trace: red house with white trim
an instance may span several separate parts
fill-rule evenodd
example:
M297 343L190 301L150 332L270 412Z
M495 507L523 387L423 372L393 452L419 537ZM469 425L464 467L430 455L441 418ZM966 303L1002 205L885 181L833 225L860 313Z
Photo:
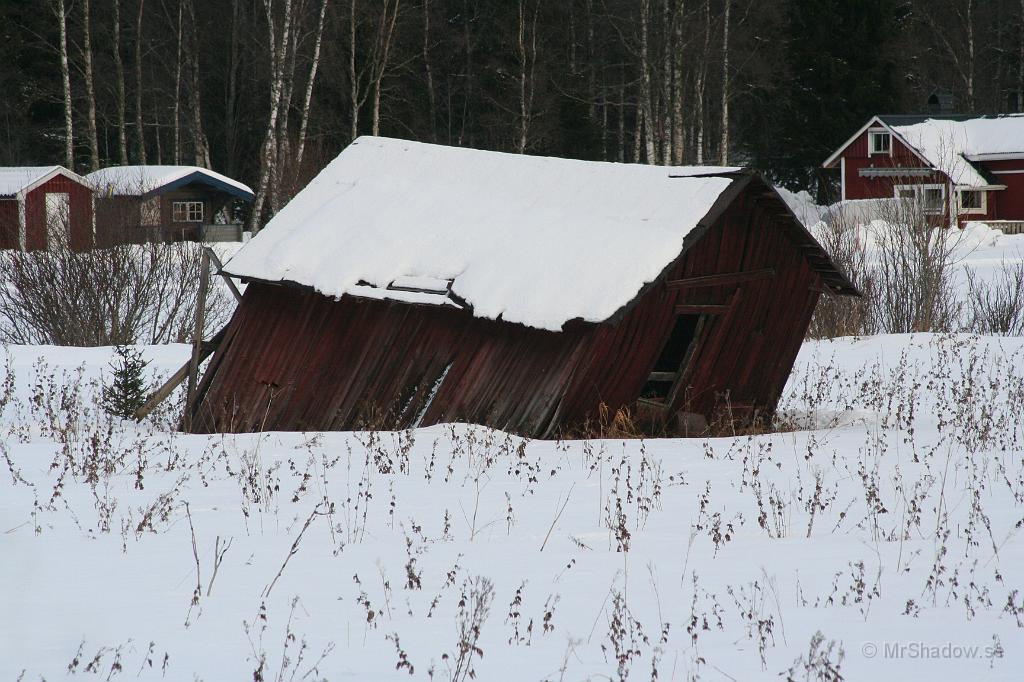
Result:
M39 167L0 167L0 249L42 250L55 247L59 243L66 243L76 250L87 250L94 244L93 191L84 178L60 166Z
M956 217L958 225L970 221L983 221L1011 232L1024 231L1024 114L994 116L921 116L885 115L873 117L824 162L823 167L840 170L842 200L898 198L917 198L928 213Z

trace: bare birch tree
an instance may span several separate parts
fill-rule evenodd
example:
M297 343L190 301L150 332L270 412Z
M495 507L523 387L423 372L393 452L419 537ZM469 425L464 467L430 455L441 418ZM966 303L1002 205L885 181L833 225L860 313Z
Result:
M328 0L322 0L316 30L313 54L303 102L297 146L294 163L293 181L297 183L303 159L314 86L319 66L324 26L328 4Z
M535 89L535 81L534 77L537 53L537 20L540 7L540 0L535 1L532 21L528 27L527 0L519 0L518 4L517 43L517 55L519 63L519 134L517 144L517 149L520 154L524 153L527 147L529 130L533 112L533 105ZM527 31L530 36L527 40Z
M193 141L195 165L205 168L211 168L210 152L208 140L203 126L200 81L201 72L199 59L200 47L198 28L193 0L181 0L186 5L191 26L189 52L190 90L191 130Z
M650 0L640 0L639 4L640 22L640 86L637 129L638 133L643 127L643 140L647 163L657 163L655 143L650 71L649 44L650 9Z
M430 0L423 0L423 41L422 50L428 99L428 110L430 126L430 138L432 142L437 142L437 114L436 93L430 55Z
M722 40L722 85L720 111L720 148L719 161L721 165L727 166L729 162L729 101L730 95L729 52L730 10L731 4L730 0L724 0L724 6Z
M279 29L275 10L276 4L275 0L263 0L267 26L267 43L271 66L270 105L266 130L260 156L260 174L252 212L250 219L250 231L257 232L260 226L263 207L266 201L269 182L275 170L277 145L276 138L283 86L285 62L292 33L292 0L283 0L282 16Z
M87 128L90 156L90 169L94 171L100 169L99 154L98 133L96 119L96 101L93 72L93 55L92 51L90 17L90 0L83 0L82 6L83 12L83 41L82 52L84 67L84 75L87 105Z
M119 160L121 165L128 165L126 126L126 93L123 63L121 52L120 11L120 0L112 0L113 19L112 24L113 51L115 70L117 103L116 101L117 117L118 141Z
M145 165L147 160L143 119L143 67L142 63L143 27L145 0L139 0L138 11L136 19L134 67L135 71L135 118L137 153L138 163Z
M67 17L64 0L57 0L54 9L59 23L59 51L61 63L62 85L64 108L65 138L65 166L70 169L74 169L73 113L73 105L71 97L70 72L68 54L67 25Z

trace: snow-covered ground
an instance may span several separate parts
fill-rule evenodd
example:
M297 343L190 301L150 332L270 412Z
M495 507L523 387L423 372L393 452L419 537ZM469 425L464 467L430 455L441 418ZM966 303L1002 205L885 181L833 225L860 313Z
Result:
M788 429L777 434L689 440L532 442L469 425L439 426L408 432L186 436L151 423L138 427L103 417L94 398L111 349L9 348L0 388L0 679L268 679L688 680L829 679L830 668L849 680L1018 680L1024 661L1024 339L916 334L806 343L782 404ZM165 376L186 359L186 346L146 348L154 370Z

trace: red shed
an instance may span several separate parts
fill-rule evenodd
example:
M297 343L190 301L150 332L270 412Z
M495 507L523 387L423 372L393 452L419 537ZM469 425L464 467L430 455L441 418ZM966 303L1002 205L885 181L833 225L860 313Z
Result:
M919 200L925 212L945 217L956 216L956 222L983 221L1010 232L1024 232L1024 115L1010 114L995 116L975 116L937 115L931 116L885 115L873 117L826 160L822 167L839 170L842 200L908 198Z
M858 295L772 188L756 175L735 168L663 167L577 161L478 151L379 138L359 138L334 161L224 267L249 285L211 361L190 411L195 431L310 430L352 429L371 422L397 428L465 420L536 437L549 437L598 414L602 405L613 411L625 405L672 432L725 406L737 412L772 411L782 391L820 294Z
M40 250L54 247L60 241L77 250L89 249L94 242L93 191L83 178L61 166L40 167L0 167L0 248L9 249Z

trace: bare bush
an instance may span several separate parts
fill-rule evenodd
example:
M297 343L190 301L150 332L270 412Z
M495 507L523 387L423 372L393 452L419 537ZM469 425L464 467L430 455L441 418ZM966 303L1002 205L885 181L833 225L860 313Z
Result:
M838 211L826 216L816 236L834 263L864 295L860 298L843 296L826 295L819 300L808 331L808 336L815 339L872 334L876 330L870 303L873 292L873 283L868 264L866 246L860 235L854 218L848 212Z
M945 228L945 215L930 213L923 199L908 199L889 203L882 210L887 227L876 231L875 237L877 245L871 265L873 289L869 298L875 323L879 331L887 333L946 332L954 329L959 319L960 307L953 283L954 250L959 240L959 230Z
M973 269L966 269L969 312L969 329L975 333L1014 336L1024 336L1024 262L1007 263L1003 261L997 275L989 282L979 281L977 274Z
M192 243L170 244L124 244L79 252L64 244L56 244L48 251L10 251L0 254L0 343L45 344L80 346L150 344L190 341L192 335L199 290L200 270L203 265L201 245ZM229 298L219 288L211 287L206 302L206 330L220 328L230 314Z

